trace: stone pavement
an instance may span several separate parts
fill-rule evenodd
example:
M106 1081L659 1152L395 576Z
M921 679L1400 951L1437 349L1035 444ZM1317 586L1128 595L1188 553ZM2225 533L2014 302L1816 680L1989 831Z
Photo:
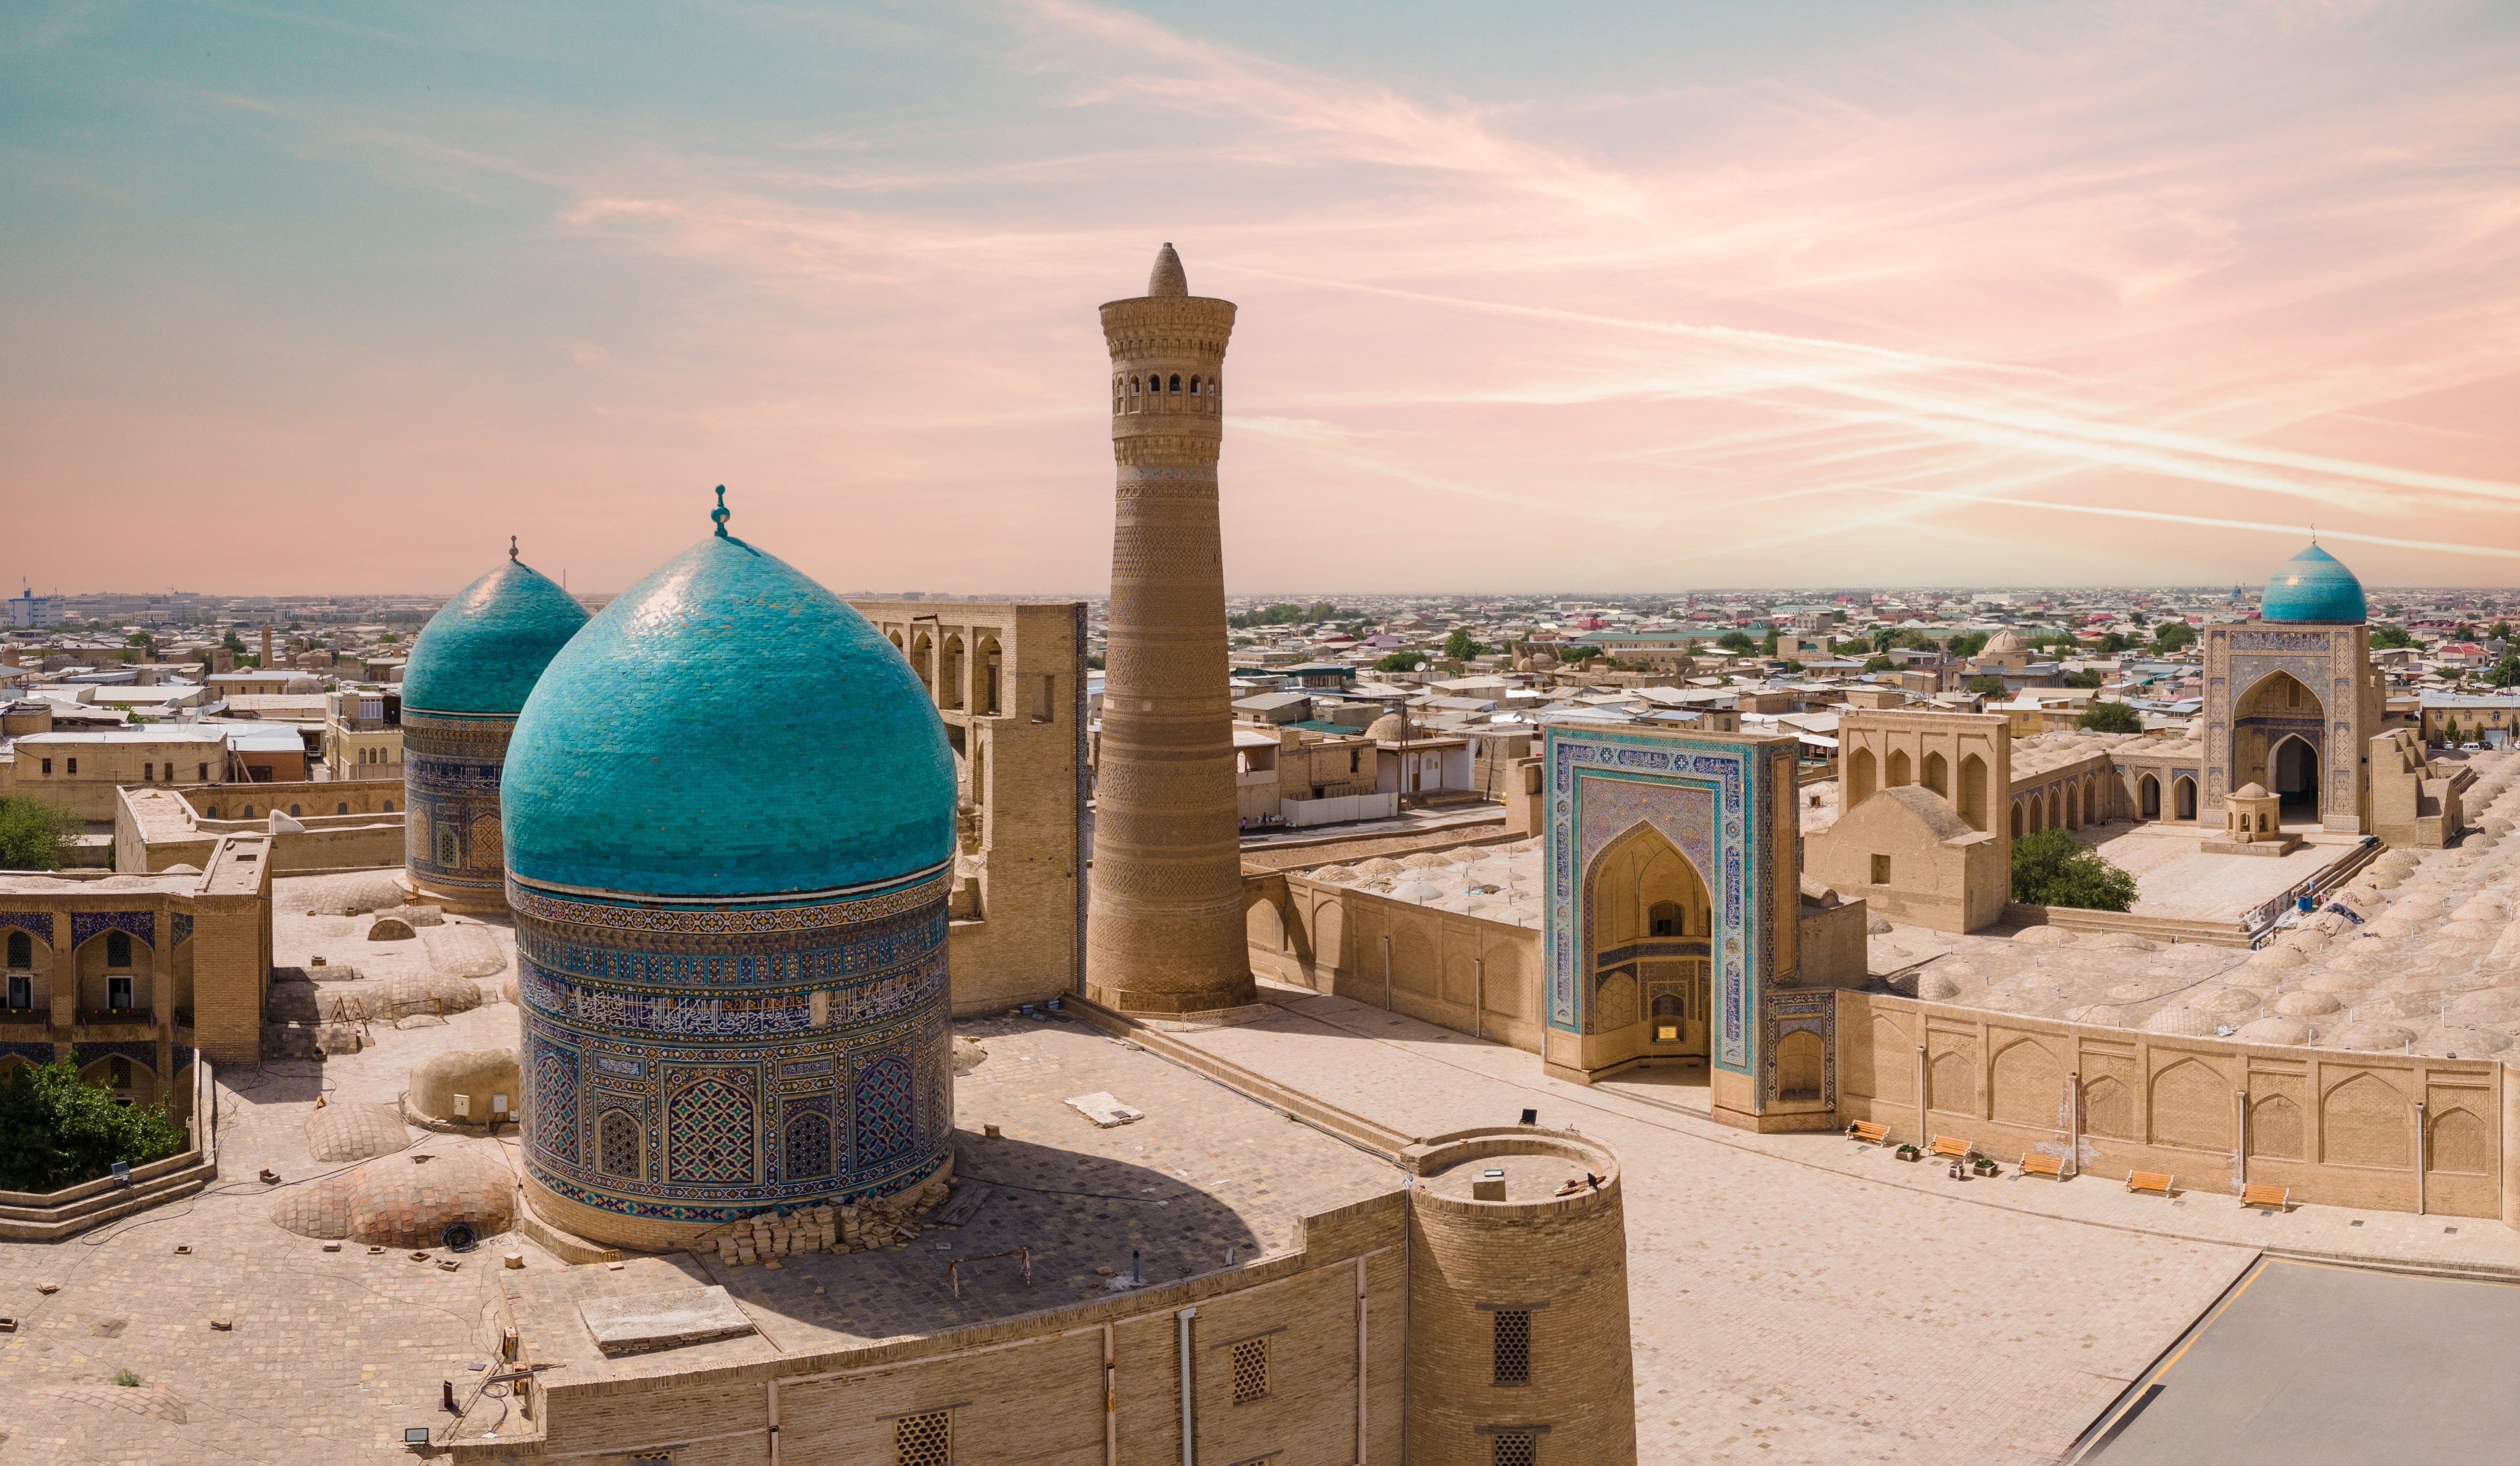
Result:
M1648 1462L1842 1461L2031 1463L2052 1461L2257 1256L2247 1240L2168 1236L1972 1199L2012 1189L2000 1181L1932 1188L1883 1163L1871 1172L1840 1136L1745 1136L1665 1097L1548 1081L1533 1056L1336 999L1265 987L1282 1012L1257 1021L1172 1037L1368 1119L1416 1135L1515 1120L1519 1108L1536 1105L1543 1125L1570 1125L1618 1151L1626 1188L1641 1454ZM2050 1198L2105 1192L2098 1182L2046 1183Z
M303 1130L320 1091L334 1104L393 1102L409 1067L442 1049L515 1044L517 1010L499 1002L408 1032L378 1026L379 1047L329 1061L281 1060L220 1071L220 1180L202 1194L56 1245L0 1245L0 1313L21 1319L20 1332L0 1336L0 1464L408 1462L401 1428L450 1420L437 1406L441 1379L472 1393L469 1364L489 1358L498 1271L491 1249L471 1253L456 1272L346 1242L337 1254L269 1221L275 1190L253 1178L263 1166L277 1170L292 1190L345 1167L314 1161ZM436 1151L478 1150L506 1164L501 1142L410 1132L410 1141ZM508 1237L537 1269L562 1266L529 1244ZM137 1388L112 1383L123 1369L140 1376Z

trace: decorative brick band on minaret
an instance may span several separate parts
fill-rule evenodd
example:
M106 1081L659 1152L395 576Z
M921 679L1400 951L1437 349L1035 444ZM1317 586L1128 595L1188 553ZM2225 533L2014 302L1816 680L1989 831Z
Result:
M1105 303L1100 311L1112 361L1113 436L1118 481L1088 937L1088 997L1128 1012L1182 1013L1237 1006L1254 998L1246 949L1235 783L1217 474L1221 438L1221 366L1236 316L1232 301L1191 296L1179 258L1168 243L1158 255L1146 296Z

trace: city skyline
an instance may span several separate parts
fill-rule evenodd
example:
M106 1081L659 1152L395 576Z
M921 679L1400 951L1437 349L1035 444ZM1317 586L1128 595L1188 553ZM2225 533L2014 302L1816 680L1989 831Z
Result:
M20 334L0 449L22 559L0 573L68 591L213 580L246 594L464 585L522 535L528 558L600 595L703 532L706 487L726 481L736 520L826 583L1002 591L1101 584L1110 530L1095 305L1135 292L1155 244L1177 243L1194 290L1241 305L1223 475L1228 590L1293 584L1592 586L1598 595L1780 586L2253 585L2317 530L2371 585L2494 585L2520 556L2511 385L2510 26L2484 7L2258 7L2200 18L2167 5L1824 8L1782 21L1704 7L1571 25L1507 12L1452 26L1432 8L1246 15L1037 3L674 18L605 31L591 13L389 10L355 24L313 10L29 11L6 23L9 309Z

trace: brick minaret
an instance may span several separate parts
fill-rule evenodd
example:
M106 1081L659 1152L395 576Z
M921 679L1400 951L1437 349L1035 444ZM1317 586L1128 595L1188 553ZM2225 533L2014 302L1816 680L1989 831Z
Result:
M1191 296L1180 260L1168 243L1158 254L1146 296L1104 303L1100 313L1111 355L1112 426L1118 484L1087 955L1088 997L1123 1010L1173 1014L1229 1007L1253 1000L1242 906L1216 468L1221 443L1221 366L1236 314L1233 302Z

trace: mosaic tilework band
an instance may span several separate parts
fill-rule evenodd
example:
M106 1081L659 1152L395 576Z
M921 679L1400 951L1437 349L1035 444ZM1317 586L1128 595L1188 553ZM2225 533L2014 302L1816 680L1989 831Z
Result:
M946 886L934 879L826 909L664 911L529 896L518 915L519 1001L531 1090L525 1128L525 1163L534 1179L557 1195L624 1217L707 1223L786 1203L883 1193L931 1174L951 1137L951 1100ZM761 954L675 951L693 936L719 943L753 936L777 940L785 950Z

